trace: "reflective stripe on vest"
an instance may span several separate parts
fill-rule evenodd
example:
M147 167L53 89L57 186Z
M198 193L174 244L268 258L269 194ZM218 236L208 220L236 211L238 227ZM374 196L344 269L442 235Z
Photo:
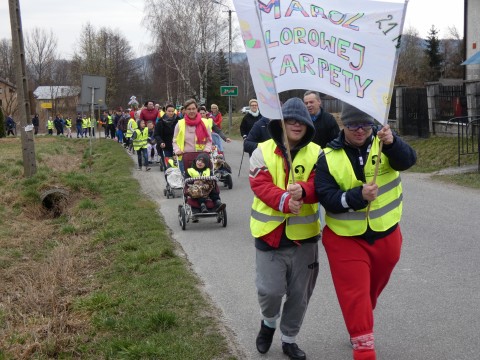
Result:
M133 118L130 118L128 122L126 135L126 138L131 138L133 134L133 131L137 129L138 127L137 123L136 122Z
M312 204L303 204L299 215L289 214L285 214L280 211L271 208L255 196L252 207L250 221L250 226L253 237L259 238L271 232L282 223L286 221L286 234L289 239L294 240L302 240L311 238L321 233L321 229L318 211L318 203ZM269 140L258 145L261 150L265 164L272 177L273 183L279 187L286 190L287 185L287 179L284 167L284 158L274 152L277 146L273 140ZM300 181L307 182L315 164L321 149L317 144L309 143L308 145L299 150L293 161L293 167L295 175L295 181Z
M185 138L186 124L184 119L182 119L177 122L178 130L177 137L172 140L178 145L178 146L182 152L184 151L185 143ZM206 144L197 144L197 139L195 135L195 151L203 151L203 150L206 146ZM212 125L210 120L210 123L207 121L212 119L205 119L201 118L207 128L210 132L211 134ZM182 158L180 155L178 158L180 161Z
M135 151L140 150L138 149L146 148L147 146L148 132L148 128L144 128L143 131L141 129L137 129L135 130L136 134L136 136L134 140L133 141L133 147Z
M364 234L368 226L374 231L380 232L387 230L400 221L402 210L402 187L399 172L392 169L386 156L382 153L376 182L379 187L377 198L370 203L369 215L367 220L366 213L367 207L361 210L342 213L332 213L327 211L325 219L327 224L337 235L344 236L356 236ZM326 147L325 152L326 159L331 174L335 179L342 191L346 191L356 187L363 186L363 183L357 179L351 163L347 155L343 149L334 150ZM374 175L379 145L379 140L375 136L364 170L366 178L366 183L371 182Z

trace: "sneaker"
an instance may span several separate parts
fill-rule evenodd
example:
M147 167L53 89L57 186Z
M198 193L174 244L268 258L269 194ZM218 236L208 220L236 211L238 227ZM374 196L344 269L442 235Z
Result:
M149 171L152 169L150 167L146 167L145 171Z
M138 171L142 171L142 167L138 167L137 169Z
M203 213L207 213L208 211L208 210L205 204L203 202L200 206L201 212Z
M271 328L266 325L265 324L263 320L261 322L261 327L256 339L256 346L259 353L264 354L268 352L272 343L274 334L276 329L275 328Z
M287 355L290 359L295 360L305 360L306 356L305 352L300 349L296 343L288 343L282 342L282 347L283 353Z
M192 223L198 223L199 221L199 219L195 217L192 217Z

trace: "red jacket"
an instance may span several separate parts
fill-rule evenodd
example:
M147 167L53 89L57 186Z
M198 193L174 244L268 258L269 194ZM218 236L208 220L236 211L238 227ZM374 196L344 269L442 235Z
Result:
M282 189L273 183L273 179L270 173L267 169L260 149L256 149L252 155L251 164L256 164L255 168L250 167L250 174L249 179L251 188L255 195L268 206L274 209L279 209L281 199L286 190ZM318 202L314 185L315 172L313 170L310 174L307 182L297 182L302 188L304 193L303 202L307 204L313 204ZM269 245L277 248L285 227L285 223L283 223L270 233L265 235L261 239ZM289 205L290 195L285 198L282 213L290 213ZM277 146L274 153L283 158L284 167L284 171L287 172L287 163L279 147ZM286 188L290 174L289 171L286 176Z
M221 129L221 125L223 120L220 112L217 113L217 115L212 115L214 114L210 112L207 116L212 119L215 124Z
M140 120L145 120L145 123L149 122L147 121L152 121L154 126L156 124L156 120L159 114L158 110L156 109L149 110L146 108L144 109L142 109L140 113Z

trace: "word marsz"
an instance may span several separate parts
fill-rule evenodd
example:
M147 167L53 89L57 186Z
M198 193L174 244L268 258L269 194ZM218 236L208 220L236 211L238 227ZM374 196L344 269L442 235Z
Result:
M327 14L322 7L312 4L309 6L310 10L309 14L298 0L292 0L283 17L290 17L295 12L300 13L305 17L320 17L328 20L335 25L341 25L341 26L354 31L359 31L359 27L353 24L357 20L363 17L364 13L358 13L354 15L348 15L336 10L330 10ZM281 13L280 0L271 0L266 4L259 0L258 2L259 9L265 13L270 14L273 7L274 18L279 20L282 16Z

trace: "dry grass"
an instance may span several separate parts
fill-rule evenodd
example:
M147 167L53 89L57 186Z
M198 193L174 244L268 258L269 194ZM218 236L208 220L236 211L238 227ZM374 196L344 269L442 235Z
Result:
M89 246L90 238L81 234L62 231L63 223L54 219L51 213L43 208L39 201L31 201L21 196L22 190L28 190L21 186L23 169L17 161L21 156L21 147L12 147L13 139L9 139L1 144L11 146L1 146L0 163L9 163L7 173L3 172L0 176L2 191L0 198L0 216L5 220L1 223L0 240L0 329L0 348L9 358L26 359L42 354L44 358L55 358L59 352L65 353L76 344L88 330L88 320L80 313L71 311L72 302L74 298L93 289L92 274L99 264L93 252L84 250ZM39 147L37 151L41 160L37 165L49 174L48 182L36 184L38 193L49 187L62 186L60 179L63 172L80 171L81 159L85 144L79 143L69 143L72 152L52 153L48 145L55 140L46 138L36 142ZM81 193L69 198L63 206L63 218L70 219L79 215L74 204ZM72 352L72 358L77 357Z

